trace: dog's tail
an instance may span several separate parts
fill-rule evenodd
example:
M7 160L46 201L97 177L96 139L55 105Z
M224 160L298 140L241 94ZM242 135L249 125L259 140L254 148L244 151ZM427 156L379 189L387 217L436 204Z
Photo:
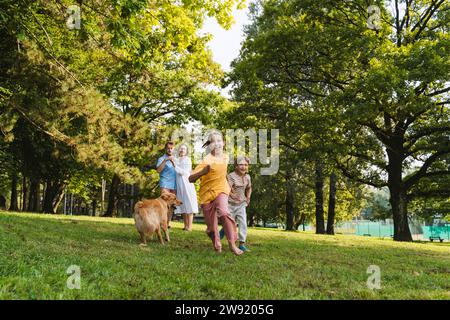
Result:
M139 209L140 208L145 204L141 201L139 201L135 204L135 208Z
M144 202L140 201L138 201L135 205L134 210L135 208L135 213L134 217L136 224L137 227L138 223L141 227L137 229L140 230L144 232L145 233L152 233L156 231L155 223L150 219L149 214L146 214L146 211L150 209L144 207Z
M141 201L139 201L135 204L134 209L134 213L138 215L140 211L140 210L144 205L145 204Z

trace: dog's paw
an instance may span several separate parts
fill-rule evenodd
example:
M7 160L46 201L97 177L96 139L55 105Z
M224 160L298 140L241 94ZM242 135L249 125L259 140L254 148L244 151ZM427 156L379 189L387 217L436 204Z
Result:
M141 247L147 247L147 244L141 243L138 245Z

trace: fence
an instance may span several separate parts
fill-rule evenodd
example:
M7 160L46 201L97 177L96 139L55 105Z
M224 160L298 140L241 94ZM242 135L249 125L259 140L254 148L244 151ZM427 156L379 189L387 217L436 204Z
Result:
M76 195L68 193L65 193L64 197L58 210L58 213L68 215L88 215L90 216L103 215L107 209L108 203L109 191L106 185L106 181L103 179L101 193L97 194L92 202L88 202ZM113 215L119 217L132 217L133 210L135 203L139 200L140 192L139 186L127 184L119 184L117 189L115 203L116 201L115 209Z
M335 227L335 233L352 234L364 236L370 236L383 238L388 237L393 237L394 229L393 221L389 219L390 220L380 221L356 220L352 221L337 223ZM445 240L450 241L450 223L441 221L433 224L434 225L429 225L422 221L413 220L408 223L414 240L437 240L441 241Z

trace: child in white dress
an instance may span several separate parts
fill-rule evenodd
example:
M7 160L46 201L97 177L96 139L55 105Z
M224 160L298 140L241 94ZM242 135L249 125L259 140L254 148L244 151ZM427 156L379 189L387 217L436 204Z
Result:
M198 213L198 204L196 192L194 184L190 183L188 179L192 170L192 164L189 156L188 155L188 150L187 145L183 144L179 146L178 155L179 157L175 159L176 183L177 198L181 200L183 204L177 207L175 211L176 214L182 214L184 222L184 231L192 231L193 214Z

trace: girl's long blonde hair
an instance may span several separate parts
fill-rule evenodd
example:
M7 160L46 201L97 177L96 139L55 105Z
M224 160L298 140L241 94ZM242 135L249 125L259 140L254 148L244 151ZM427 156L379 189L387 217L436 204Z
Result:
M207 141L204 143L202 147L205 148L206 146L206 153L209 154L211 153L210 145L213 139L213 137L218 136L220 136L224 142L224 146L225 145L225 141L223 136L221 132L217 130L212 130L208 135Z

